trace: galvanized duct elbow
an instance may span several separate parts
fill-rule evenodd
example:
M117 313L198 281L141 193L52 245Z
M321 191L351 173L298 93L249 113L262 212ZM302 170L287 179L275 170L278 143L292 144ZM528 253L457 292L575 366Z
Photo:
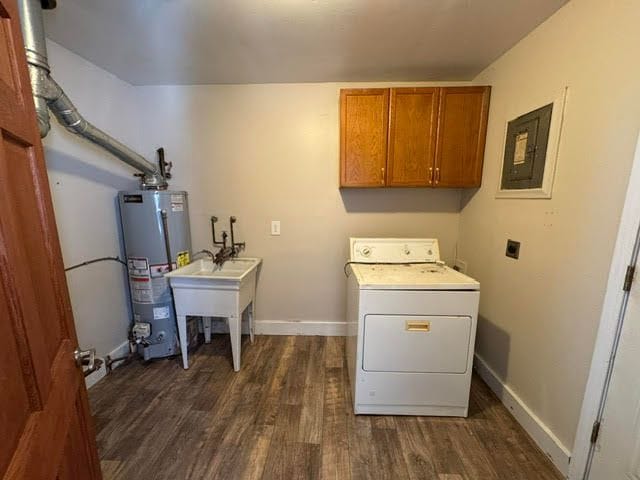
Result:
M167 181L156 165L148 161L142 156L89 122L82 116L69 98L51 76L48 61L42 11L43 6L55 6L55 2L39 0L20 0L19 5L23 35L36 114L41 137L45 137L50 129L49 109L66 129L99 146L142 173L141 178L142 188L153 189L167 189Z
M33 97L38 125L41 138L44 138L49 132L51 127L50 122L47 99L40 90L46 85L48 77L48 73L43 69L30 64L29 65L30 82L32 86ZM33 78L35 77L42 77L40 78Z
M125 145L90 123L81 115L73 103L54 79L47 75L45 81L46 101L49 108L58 121L62 125L69 131L103 148L121 160L145 175L148 179L145 185L149 187L160 187L156 183L157 179L165 183L162 187L166 187L166 180L160 176L156 166ZM153 180L153 185L149 185L150 180Z

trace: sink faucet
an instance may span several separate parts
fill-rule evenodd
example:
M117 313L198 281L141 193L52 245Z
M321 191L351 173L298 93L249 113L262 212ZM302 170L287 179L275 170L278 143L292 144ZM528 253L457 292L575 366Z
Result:
M218 267L222 267L223 264L232 257L232 248L230 247L226 247L222 248L216 253L214 261Z
M198 256L203 255L207 255L211 258L214 263L215 261L215 254L213 254L210 250L204 249L193 254L193 259L194 259Z
M218 241L216 237L215 224L219 219L213 215L211 218L212 239L214 245L221 247L220 249L213 258L216 264L221 267L228 259L237 257L238 253L245 248L245 242L237 243L235 242L234 231L234 225L237 220L235 216L230 216L231 245L227 247L227 241L228 235L226 231L222 231L222 241Z

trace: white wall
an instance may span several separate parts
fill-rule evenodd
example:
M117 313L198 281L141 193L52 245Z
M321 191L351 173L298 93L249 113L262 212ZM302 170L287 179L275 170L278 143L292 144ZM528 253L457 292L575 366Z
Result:
M45 154L65 266L101 256L122 256L116 198L117 190L135 188L137 183L132 177L132 170L101 150L67 132L52 118L52 131L44 140ZM99 355L107 354L126 341L130 315L128 305L126 276L123 267L115 262L103 262L68 272L67 277L79 341L82 347L95 346ZM112 75L52 42L48 42L50 62L54 76L88 120L135 147L138 141L139 125L133 103L134 88Z
M573 0L478 76L474 82L493 85L482 189L463 193L459 257L467 261L470 274L479 279L482 287L477 352L568 449L572 448L617 229L640 122L640 64L633 46L640 45L640 2L628 0ZM533 99L544 98L550 100L567 84L570 89L552 200L517 200L495 199L499 178L507 112ZM504 256L507 237L523 242L517 262Z
M339 116L339 84L272 84L267 85L136 87L141 111L154 120L146 146L161 144L166 148L167 158L175 163L172 188L189 190L194 251L211 247L209 217L216 214L221 220L221 228L227 228L229 215L236 215L238 237L247 243L246 255L262 256L265 262L259 280L256 319L264 320L343 321L345 312L345 280L342 267L348 256L348 236L431 236L439 238L444 259L452 261L458 233L460 192L456 190L402 189L368 190L338 190ZM270 220L281 220L282 236L270 236Z

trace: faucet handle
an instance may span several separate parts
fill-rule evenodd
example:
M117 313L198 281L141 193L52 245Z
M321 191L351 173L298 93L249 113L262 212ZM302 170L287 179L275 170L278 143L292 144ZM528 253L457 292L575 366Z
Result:
M235 216L230 216L230 224L232 224L236 223L237 220Z

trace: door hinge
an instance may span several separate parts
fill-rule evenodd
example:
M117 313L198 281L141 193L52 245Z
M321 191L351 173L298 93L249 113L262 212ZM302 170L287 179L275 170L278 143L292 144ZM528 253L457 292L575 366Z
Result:
M635 266L630 264L627 268L624 280L623 288L624 289L622 290L627 292L631 290L631 287L633 282L635 270Z
M600 421L594 421L592 429L590 439L591 444L595 444L597 441L599 434L601 423Z

